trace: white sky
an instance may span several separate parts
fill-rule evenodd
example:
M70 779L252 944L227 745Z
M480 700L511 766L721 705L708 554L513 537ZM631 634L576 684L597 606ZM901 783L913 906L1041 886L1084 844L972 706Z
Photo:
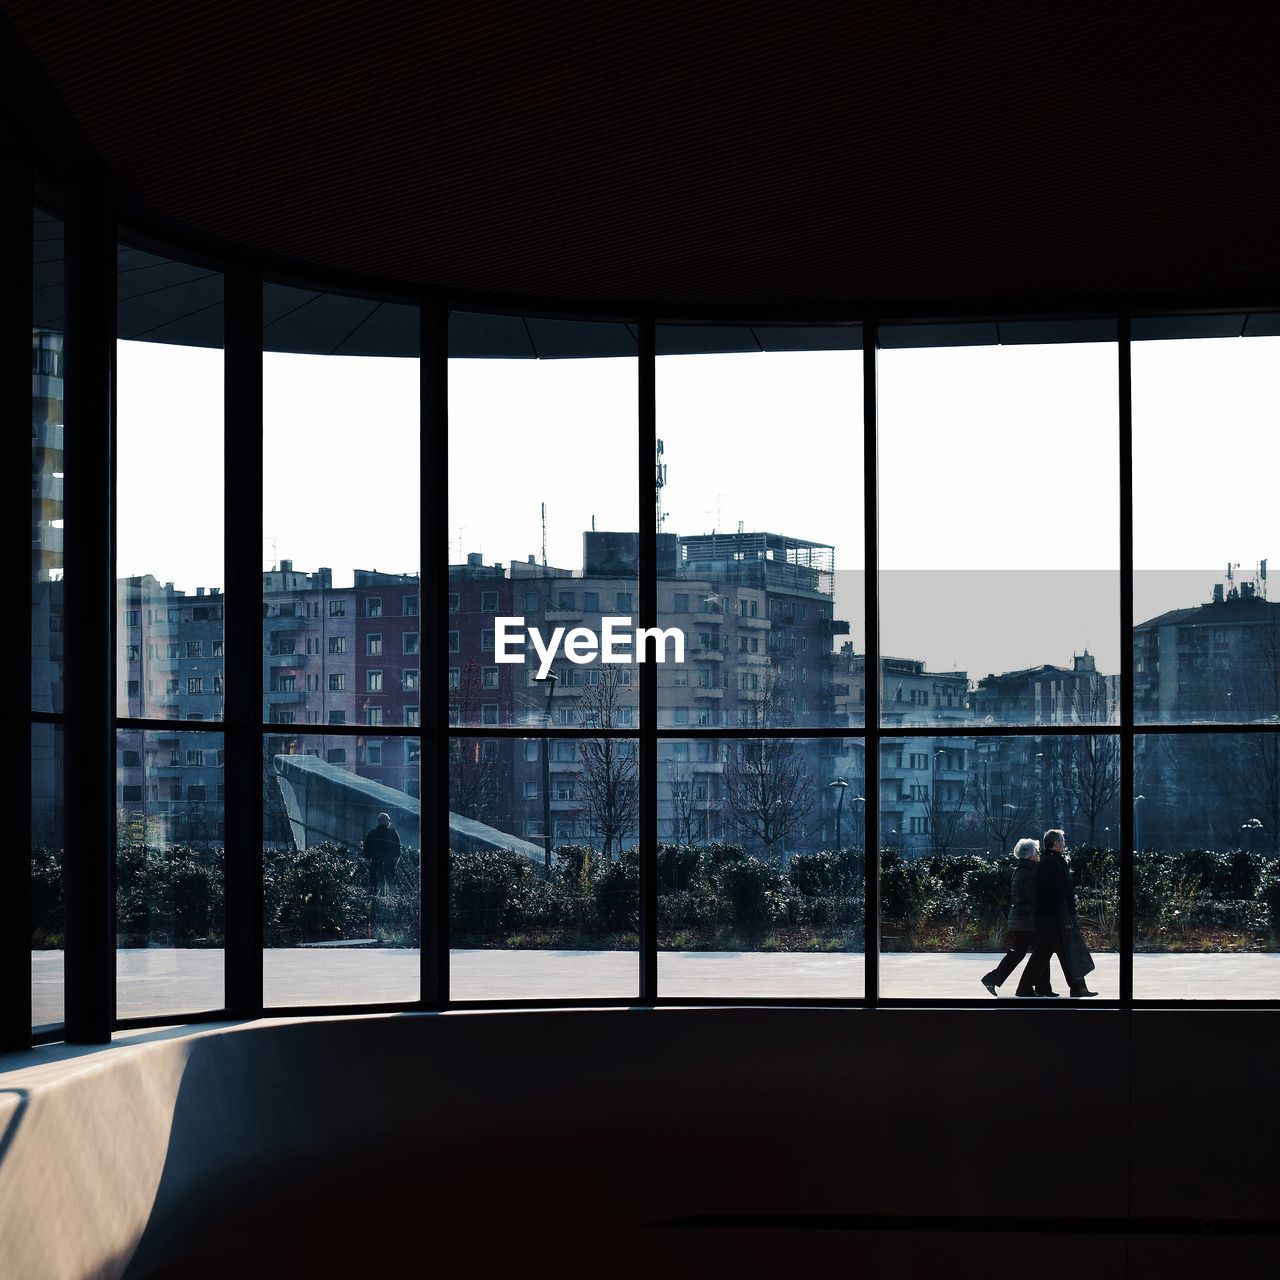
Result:
M1104 670L1118 670L1116 359L1112 344L884 351L879 361L882 651L980 675L1041 661L1067 662L1087 644ZM816 352L661 358L658 367L658 429L669 470L664 502L667 532L767 530L835 544L838 617L850 618L861 650L862 471L860 353ZM1136 618L1205 599L1228 561L1280 556L1274 489L1280 422L1280 337L1133 344ZM560 567L580 568L583 529L636 529L636 361L603 359L578 361L452 360L450 367L450 557L480 550L488 563L540 555L540 502L547 501L547 559ZM410 360L268 354L264 360L264 566L288 557L299 570L329 565L341 585L355 567L414 573L418 566L418 363ZM118 344L119 574L150 572L187 590L222 584L222 353L125 341Z

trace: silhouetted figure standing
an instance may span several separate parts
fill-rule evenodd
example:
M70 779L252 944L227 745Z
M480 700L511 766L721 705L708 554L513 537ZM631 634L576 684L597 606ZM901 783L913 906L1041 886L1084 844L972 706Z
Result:
M377 824L364 838L364 853L369 862L370 892L373 897L386 896L390 891L400 856L401 846L399 837L391 823L390 816L384 812L378 815Z
M1041 856L1039 842L1028 837L1017 842L1014 852L1018 860L1011 878L1011 904L1006 927L1010 936L1008 949L996 968L983 976L980 981L994 997L997 989L1034 946L1036 939L1036 913L1038 865ZM1030 980L1032 968L1029 963L1024 970L1017 991L1018 995L1028 996L1034 994Z

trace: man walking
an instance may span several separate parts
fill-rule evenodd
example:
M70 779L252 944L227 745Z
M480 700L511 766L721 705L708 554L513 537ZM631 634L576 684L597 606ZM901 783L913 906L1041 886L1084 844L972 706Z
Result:
M1083 974L1074 974L1067 957L1067 931L1078 927L1074 887L1065 856L1065 833L1058 828L1045 831L1041 844L1042 855L1038 870L1036 904L1036 943L1017 994L1052 998L1060 995L1051 989L1050 966L1051 957L1056 954L1069 985L1070 995L1076 999L1098 995L1086 987ZM1029 993L1022 988L1029 982L1033 989Z
M399 860L401 849L399 835L392 826L389 814L382 812L377 816L377 824L364 838L364 853L369 862L370 892L373 897L385 896L389 893Z

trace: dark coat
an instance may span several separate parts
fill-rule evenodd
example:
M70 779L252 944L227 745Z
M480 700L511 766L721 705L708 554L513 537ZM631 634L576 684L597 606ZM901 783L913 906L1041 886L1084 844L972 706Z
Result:
M1012 874L1011 885L1011 903L1007 927L1011 931L1031 931L1035 930L1037 890L1037 864L1027 859L1020 859Z
M1038 867L1036 905L1037 927L1055 926L1065 927L1073 923L1076 917L1074 885L1065 859L1060 852L1043 851Z
M379 823L366 836L364 842L365 855L369 860L371 873L388 878L393 874L399 859L401 849L400 838L392 826L382 827Z

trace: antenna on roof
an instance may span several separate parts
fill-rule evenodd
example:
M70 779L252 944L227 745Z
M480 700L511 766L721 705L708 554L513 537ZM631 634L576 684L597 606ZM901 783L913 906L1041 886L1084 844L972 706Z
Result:
M545 501L541 503L541 561L544 571L547 567L547 521L546 504Z

